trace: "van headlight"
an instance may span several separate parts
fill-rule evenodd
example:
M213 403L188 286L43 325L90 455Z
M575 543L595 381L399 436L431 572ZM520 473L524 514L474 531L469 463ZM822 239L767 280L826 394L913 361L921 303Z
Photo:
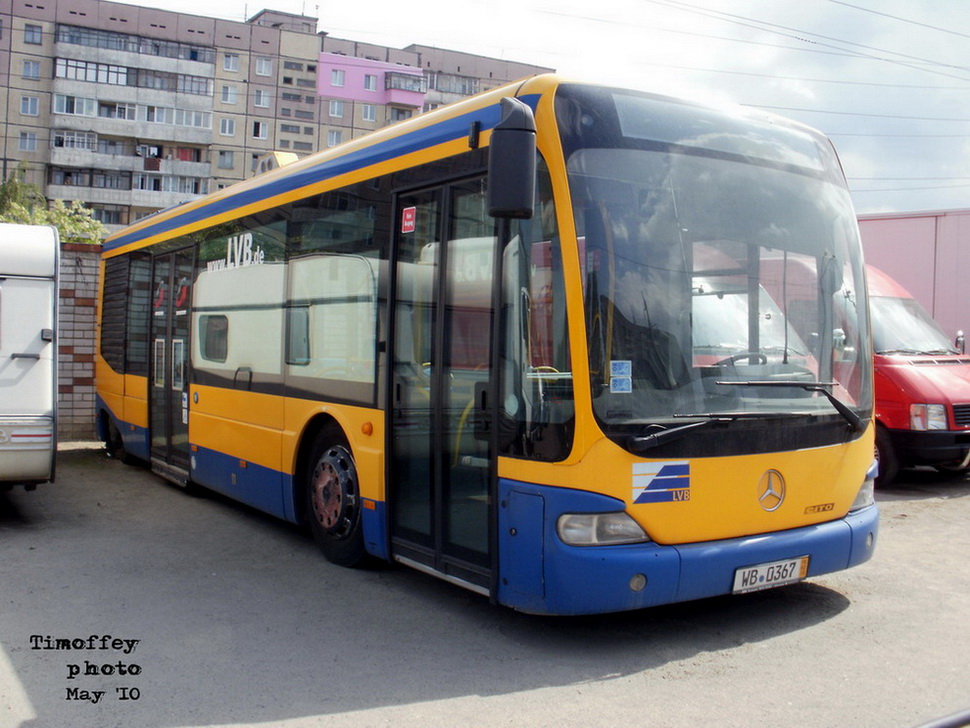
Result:
M857 511L875 504L875 479L878 473L878 461L874 461L867 472L865 479L856 496L855 500L850 508L850 512Z
M617 512L585 514L564 514L559 517L557 524L557 532L561 540L568 545L577 546L612 545L645 542L650 540L642 528L625 512Z
M945 405L939 404L910 404L910 423L911 429L920 431L931 430L947 430L947 415Z

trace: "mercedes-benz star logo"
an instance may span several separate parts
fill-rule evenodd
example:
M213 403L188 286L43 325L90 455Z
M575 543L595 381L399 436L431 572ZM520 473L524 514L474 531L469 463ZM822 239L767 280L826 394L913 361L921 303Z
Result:
M758 489L758 502L765 511L772 512L778 509L784 501L786 490L785 480L779 471L771 469L765 472L759 480Z

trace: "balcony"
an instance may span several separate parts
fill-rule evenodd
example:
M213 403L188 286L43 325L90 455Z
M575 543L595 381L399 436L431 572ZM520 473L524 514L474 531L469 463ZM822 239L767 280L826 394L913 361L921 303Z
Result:
M135 172L142 171L152 171L168 175L205 178L210 176L211 168L207 150L203 152L201 161L185 161L169 157L145 157L134 154L134 144L127 153L109 154L101 153L81 148L65 148L55 147L51 149L50 162L52 166L76 168L114 170Z

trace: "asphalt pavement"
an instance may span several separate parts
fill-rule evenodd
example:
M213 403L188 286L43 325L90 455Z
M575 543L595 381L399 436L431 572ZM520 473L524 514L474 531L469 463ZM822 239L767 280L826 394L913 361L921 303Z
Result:
M0 494L0 727L21 728L228 726L421 726L582 726L851 726L912 727L970 707L970 481L918 470L876 494L883 512L875 559L855 569L781 589L633 612L580 618L542 618L514 613L465 590L404 568L345 569L326 563L304 531L214 495L191 497L143 469L107 460L94 443L66 445L59 455L57 483Z

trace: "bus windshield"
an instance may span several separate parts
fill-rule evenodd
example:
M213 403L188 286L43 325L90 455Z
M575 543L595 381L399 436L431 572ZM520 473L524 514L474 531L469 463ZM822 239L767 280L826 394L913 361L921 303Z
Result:
M557 104L579 246L594 413L608 435L631 425L683 423L682 418L729 414L747 418L772 415L838 416L831 395L863 419L871 409L868 325L855 219L835 156L823 139L799 127L707 111L657 97L612 91L569 88L560 91Z

